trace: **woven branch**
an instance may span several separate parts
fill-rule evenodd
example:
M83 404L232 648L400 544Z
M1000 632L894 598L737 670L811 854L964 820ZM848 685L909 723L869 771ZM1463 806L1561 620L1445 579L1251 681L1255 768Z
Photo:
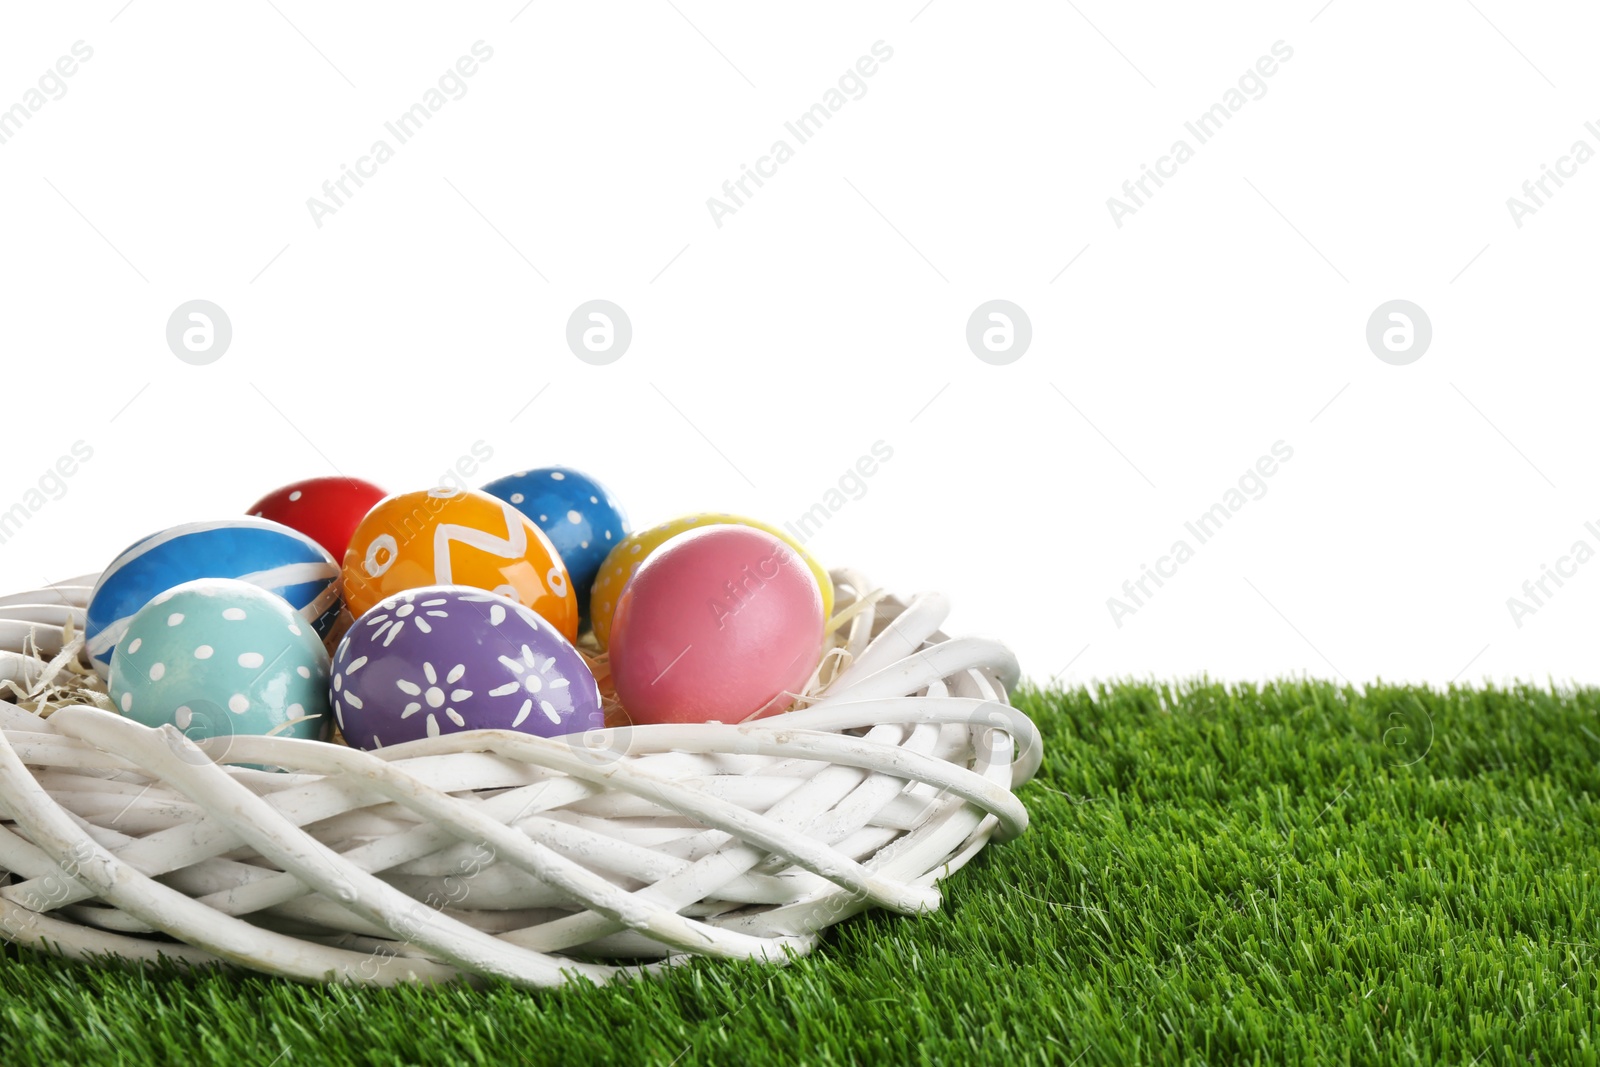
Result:
M1036 771L1042 754L1035 725L1006 702L1020 672L1003 644L941 633L949 604L937 593L901 600L874 590L854 571L835 571L839 608L822 663L792 712L744 724L620 726L552 740L503 730L466 731L368 752L336 744L280 737L230 737L194 743L171 726L153 730L111 712L75 656L92 578L0 600L0 937L73 958L233 964L301 980L380 984L494 977L539 987L646 972L696 956L781 960L811 951L823 929L872 905L911 915L939 908L938 884L988 844L1023 832L1028 814L1012 792Z

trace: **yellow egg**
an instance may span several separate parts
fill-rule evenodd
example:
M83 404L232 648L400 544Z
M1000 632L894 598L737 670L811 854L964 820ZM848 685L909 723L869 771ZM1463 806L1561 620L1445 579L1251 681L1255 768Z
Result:
M831 619L834 599L832 584L828 574L819 561L786 531L759 521L731 514L711 512L690 514L630 535L614 547L606 557L594 582L590 604L590 615L594 633L602 649L608 646L612 621L618 600L627 582L639 565L667 540L688 530L715 524L741 525L761 530L782 540L798 553L817 581L822 597L824 621Z

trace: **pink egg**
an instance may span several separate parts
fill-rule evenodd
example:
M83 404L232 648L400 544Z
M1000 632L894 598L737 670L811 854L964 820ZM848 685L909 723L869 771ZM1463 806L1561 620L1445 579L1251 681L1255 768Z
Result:
M787 709L821 659L822 601L816 580L799 554L774 536L747 526L709 525L674 536L641 564L618 600L610 643L610 666L617 694L632 721L641 724L719 721L733 723Z

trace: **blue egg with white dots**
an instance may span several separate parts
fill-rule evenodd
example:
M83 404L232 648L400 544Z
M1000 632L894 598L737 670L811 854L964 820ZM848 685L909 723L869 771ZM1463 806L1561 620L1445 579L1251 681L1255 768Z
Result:
M101 575L90 598L85 629L87 648L99 675L107 677L114 652L136 612L157 595L180 584L203 578L230 578L247 582L285 599L318 634L325 636L337 621L340 604L339 566L320 544L296 530L262 518L241 516L217 521L185 524L150 535L126 549Z
M122 715L151 727L171 724L194 740L242 735L327 739L332 721L328 684L330 657L316 632L287 601L248 582L230 579L200 579L160 593L132 617L112 657L108 694Z
M631 532L624 512L604 487L590 476L568 467L554 466L526 470L497 479L483 487L484 491L515 506L551 539L568 571L586 625L591 588L607 554Z

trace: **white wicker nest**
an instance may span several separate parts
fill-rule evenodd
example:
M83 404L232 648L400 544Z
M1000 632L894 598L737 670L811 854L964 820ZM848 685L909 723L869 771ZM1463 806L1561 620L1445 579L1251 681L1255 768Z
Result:
M365 753L333 743L243 736L194 744L171 726L154 730L76 699L43 717L0 696L0 937L70 957L234 964L296 979L374 984L496 977L529 986L557 986L579 976L598 982L698 956L779 960L811 950L823 929L872 905L911 915L939 908L938 881L964 866L987 842L1021 834L1028 815L1012 791L1035 773L1041 756L1035 725L1006 702L1019 674L1014 656L997 641L945 637L946 598L928 593L905 602L874 592L856 572L834 572L841 624L799 710L747 724L627 727L550 740L507 731L469 731ZM0 601L0 682L15 698L57 688L94 579L89 578ZM214 762L283 766L283 773Z

